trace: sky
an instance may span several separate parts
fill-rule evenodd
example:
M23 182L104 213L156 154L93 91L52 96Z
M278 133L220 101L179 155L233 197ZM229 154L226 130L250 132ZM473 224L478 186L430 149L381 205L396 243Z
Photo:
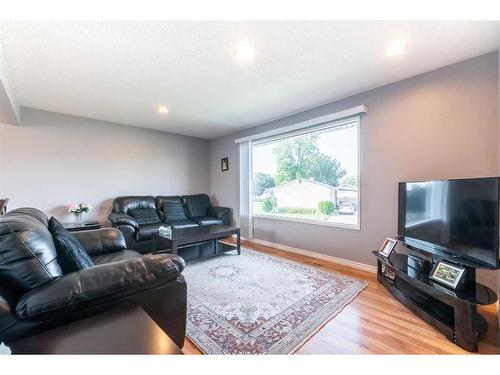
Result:
M350 125L321 133L317 143L321 152L330 156L336 159L340 162L342 168L347 169L347 175L353 175L357 174L358 160L357 129L356 125ZM277 168L276 162L273 150L280 141L261 145L254 145L253 152L253 173L266 173L274 176L276 172Z

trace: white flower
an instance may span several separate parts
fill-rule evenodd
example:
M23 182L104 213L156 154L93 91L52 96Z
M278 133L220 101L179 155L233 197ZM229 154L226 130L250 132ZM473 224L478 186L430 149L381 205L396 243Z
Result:
M87 212L91 211L93 207L89 204L84 203L80 203L78 204L73 204L69 207L68 212L71 213L78 214Z

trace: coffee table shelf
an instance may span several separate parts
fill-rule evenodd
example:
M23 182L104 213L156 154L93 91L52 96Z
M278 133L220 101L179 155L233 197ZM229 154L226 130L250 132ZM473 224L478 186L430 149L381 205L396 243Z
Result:
M153 233L153 253L164 252L169 251L174 254L179 254L185 260L189 260L197 258L204 258L217 255L236 250L239 256L241 252L240 239L240 227L221 225L211 225L209 226L203 226L192 228L172 229L172 238L167 238L162 236L158 233ZM236 245L229 244L219 241L225 238L232 237L235 234L237 238Z

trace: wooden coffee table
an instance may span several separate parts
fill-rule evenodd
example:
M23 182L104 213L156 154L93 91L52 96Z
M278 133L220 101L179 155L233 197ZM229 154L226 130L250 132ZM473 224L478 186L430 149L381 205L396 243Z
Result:
M153 253L166 251L169 247L172 254L178 254L179 246L192 245L201 249L203 243L211 240L213 252L209 255L201 256L204 257L221 254L229 251L236 250L239 256L241 254L240 239L240 228L235 226L221 225L206 225L208 226L191 227L193 228L172 229L172 238L168 238L161 236L158 232L154 233L152 238L153 242ZM237 236L236 246L219 242L219 240L233 235ZM160 241L167 246L163 249L159 249L158 244Z
M131 307L107 311L78 321L61 326L46 332L11 343L9 346L13 354L184 354L148 315L141 307Z

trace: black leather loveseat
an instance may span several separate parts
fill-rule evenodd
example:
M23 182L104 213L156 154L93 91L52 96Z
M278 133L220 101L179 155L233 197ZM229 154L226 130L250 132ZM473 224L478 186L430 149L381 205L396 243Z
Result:
M203 225L224 224L231 225L231 212L229 208L212 206L208 195L204 194L196 195L174 196L126 196L118 197L113 200L112 212L109 216L112 226L120 230L124 235L128 248L144 253L151 252L152 246L152 236L154 232L158 232L159 227L163 225L169 225L175 228L185 228Z
M179 257L165 254L143 256L134 251L127 250L125 241L120 231L110 228L74 233L78 240L96 265L79 271L63 274L57 259L56 250L45 214L33 208L15 209L0 217L0 342L10 343L48 329L112 308L133 305L140 305L179 347L183 347L186 324L186 283L181 273L184 268L184 261Z

